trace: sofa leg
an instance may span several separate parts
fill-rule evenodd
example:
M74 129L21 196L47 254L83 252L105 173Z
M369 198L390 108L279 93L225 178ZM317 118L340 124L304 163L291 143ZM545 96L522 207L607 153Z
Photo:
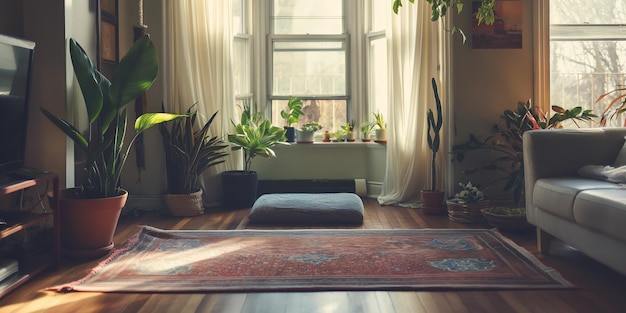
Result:
M548 254L550 253L550 249L552 236L538 227L536 229L537 236L536 234L537 240L537 250L542 254Z

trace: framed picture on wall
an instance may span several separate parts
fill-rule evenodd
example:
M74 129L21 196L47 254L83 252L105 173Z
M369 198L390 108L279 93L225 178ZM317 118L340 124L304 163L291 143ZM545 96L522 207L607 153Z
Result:
M522 49L522 2L518 0L508 0L504 1L500 0L495 2L494 8L495 20L492 25L486 25L482 22L479 26L475 16L477 11L480 6L480 1L472 1L473 20L472 25L472 48L477 49Z

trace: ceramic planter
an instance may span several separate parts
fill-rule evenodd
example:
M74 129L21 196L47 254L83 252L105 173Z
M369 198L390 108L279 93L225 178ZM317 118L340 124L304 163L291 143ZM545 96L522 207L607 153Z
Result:
M313 143L314 141L314 136L315 132L313 131L308 131L298 130L296 131L297 139L297 143Z

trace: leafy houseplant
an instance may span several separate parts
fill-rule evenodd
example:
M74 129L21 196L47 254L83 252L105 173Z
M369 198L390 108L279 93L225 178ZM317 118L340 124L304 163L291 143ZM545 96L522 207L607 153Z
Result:
M519 102L516 110L505 110L501 117L501 122L492 127L492 135L480 138L470 133L468 142L452 146L453 161L462 162L465 158L465 154L472 151L484 151L492 153L493 158L484 163L477 166L463 170L461 174L470 175L485 171L493 171L503 173L503 175L493 180L490 185L500 182L505 182L504 191L512 191L513 199L516 205L520 205L524 191L523 142L523 133L531 130L540 129L561 128L564 121L590 121L594 116L590 110L584 110L580 107L576 107L570 110L566 110L558 106L552 106L553 115L548 119L539 108L535 107L529 102Z
M622 86L603 94L599 96L595 103L598 103L606 97L612 94L618 94L610 100L609 105L605 108L600 117L599 125L602 127L606 126L609 120L615 119L622 113L626 112L626 87ZM621 126L626 127L626 120L625 118Z
M373 113L375 122L375 126L377 127L375 130L375 136L377 141L386 141L387 139L386 131L387 127L387 123L386 122L383 114L379 112L380 113Z
M427 131L427 138L429 147L432 152L431 165L431 175L430 190L421 190L422 198L424 203L422 209L427 213L440 213L443 209L443 204L444 192L440 190L437 190L437 185L436 156L439 150L440 144L440 132L443 120L442 111L442 106L435 78L431 78L432 86L435 99L437 113L437 117L435 118L433 111L428 108L427 117L428 126Z
M461 189L453 198L446 200L449 219L456 222L469 223L480 222L484 220L482 210L488 208L490 204L490 201L484 198L483 192L479 190L479 188L470 182L464 183L459 183Z
M256 199L258 177L255 171L251 171L251 165L252 161L256 156L267 157L275 157L276 155L272 148L278 144L286 144L283 140L285 132L283 128L272 126L269 120L265 119L260 112L252 112L250 105L245 105L239 123L232 122L235 129L234 133L228 134L228 141L232 144L231 150L243 150L244 156L244 171L227 171L222 173L222 186L224 194L224 202L227 207L232 208L239 208L250 207Z
M190 107L185 118L172 121L169 128L164 124L159 124L160 128L166 157L166 164L168 188L168 195L166 195L166 203L171 213L176 216L190 216L202 214L204 211L202 203L202 190L198 183L199 176L206 170L225 161L222 159L228 154L222 150L228 146L218 137L209 135L209 128L217 114L216 111L200 129L196 128L198 113Z
M346 141L354 141L354 128L355 122L353 121L349 121L351 122L345 122L347 123L341 126L341 127L346 137Z
M370 140L370 134L376 125L377 124L370 122L372 121L366 121L361 124L359 128L361 134L361 138L363 142L369 142Z
M40 109L47 118L73 140L78 149L84 151L87 157L86 169L88 180L79 188L68 189L62 192L60 200L62 211L61 244L68 250L78 250L91 256L98 256L108 252L113 247L112 238L121 210L125 203L127 192L119 188L119 178L132 144L140 133L157 124L183 117L184 115L161 113L146 113L137 118L134 125L135 135L126 142L126 132L127 120L126 105L148 89L158 74L158 60L156 51L147 34L137 40L117 66L111 81L98 72L82 47L72 38L69 42L70 54L75 74L80 86L86 107L90 131L90 136L85 136L73 125L42 108ZM103 216L93 208L95 204L84 204L84 199L94 199L98 200L107 199L118 201L116 205L107 205L106 210L116 207L111 213ZM109 225L100 227L93 223L108 221ZM78 243L71 242L72 238L82 241ZM81 226L87 229L73 229ZM82 213L84 217L74 215ZM85 252L91 250L95 252Z
M300 116L304 115L304 112L302 111L303 105L302 100L298 97L294 97L296 98L290 96L288 100L287 106L289 111L281 110L281 117L286 120L285 132L286 130L285 136L288 142L295 142L295 128L290 125L297 123Z
M300 143L312 143L314 139L314 133L319 130L322 129L323 126L316 122L311 122L309 123L303 124L301 128L297 131L297 142Z

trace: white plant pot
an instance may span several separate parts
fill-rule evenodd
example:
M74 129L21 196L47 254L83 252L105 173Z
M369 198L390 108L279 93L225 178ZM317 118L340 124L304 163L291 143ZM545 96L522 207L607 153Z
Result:
M313 143L314 139L314 136L315 132L313 131L307 131L297 130L296 133L296 139L297 143Z
M380 141L387 141L387 134L386 129L375 129L375 140Z

